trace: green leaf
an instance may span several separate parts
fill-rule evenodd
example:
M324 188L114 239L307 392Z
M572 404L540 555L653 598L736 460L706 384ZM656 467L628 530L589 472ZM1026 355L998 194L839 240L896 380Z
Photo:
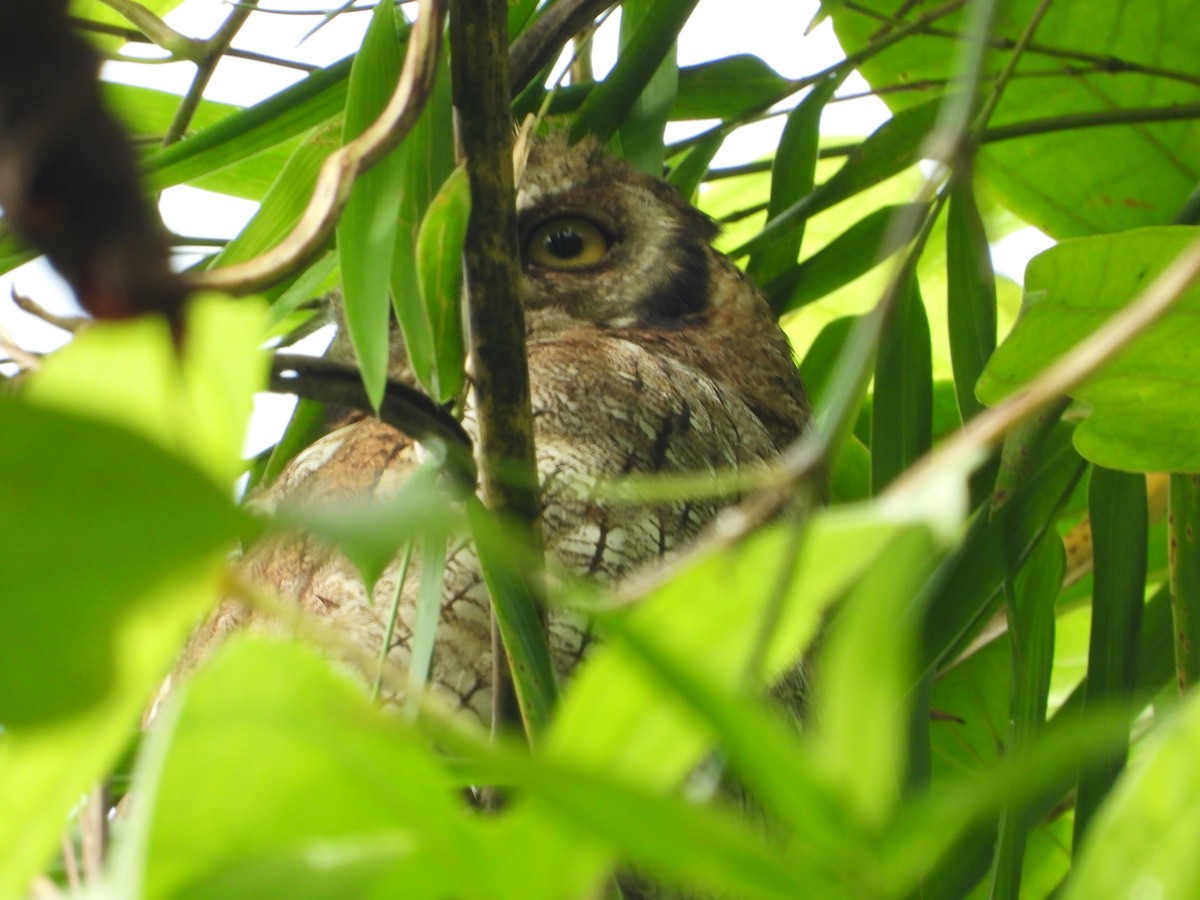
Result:
M117 871L151 897L219 895L218 887L271 884L269 892L305 896L351 895L363 890L417 897L480 896L483 884L472 862L479 839L449 779L422 739L374 707L359 687L307 651L290 644L240 636L185 684L146 742L138 774L141 797Z
M208 264L208 268L217 268L251 259L277 244L293 230L310 202L321 166L337 145L341 129L335 122L314 129L298 144L276 172L273 180L261 199L261 203L255 214L238 235L228 243Z
M787 95L793 88L792 83L778 74L757 56L746 54L738 54L695 65L680 67L678 90L671 113L674 120L716 119L731 120L739 117L747 111L769 105Z
M676 97L679 77L675 48L673 44L639 93L619 128L618 135L622 157L634 167L655 177L661 177L664 167L664 130ZM661 0L625 0L621 7L621 48L624 53L636 38L638 29Z
M919 619L911 598L937 556L932 535L922 526L898 530L878 553L835 616L820 656L821 679L817 694L815 754L838 787L852 814L867 829L878 828L889 819L899 799L905 776L908 738L908 695L915 678L914 651Z
M155 189L195 181L299 136L340 115L346 106L347 84L352 59L345 59L313 74L294 85L253 106L233 114L210 126L147 157L142 161L148 187Z
M1110 232L1171 221L1196 185L1196 168L1183 162L1200 156L1200 134L1192 120L1096 128L1053 129L1016 139L984 144L979 157L979 173L1015 213L1056 238ZM1200 39L1200 25L1188 0L1166 0L1150 12L1133 16L1124 0L1096 0L1085 5L1055 4L1048 8L1033 40L1039 49L1022 54L988 125L992 128L1035 120L1054 126L1066 116L1092 112L1109 113L1195 102L1196 46ZM875 90L902 84L954 84L958 63L947 35L962 27L963 13L957 10L940 18L934 25L868 57L858 68ZM858 53L876 42L884 20L891 22L897 6L889 0L870 0L861 4L843 4L832 13L837 35L847 53ZM1012 41L1022 34L1039 5L1038 0L1015 0L996 7L992 33L997 40ZM890 91L879 94L895 112L928 98L928 91ZM997 52L986 57L983 75L985 85L1010 61L1010 52ZM930 11L926 6L911 6L899 18L907 23ZM1061 53L1079 63L1047 66L1047 60ZM1114 63L1122 73L1113 78Z
M820 118L841 79L829 77L816 85L789 115L772 161L771 190L767 213L770 220L813 190L818 155ZM797 227L787 232L773 242L762 246L750 256L745 269L758 284L767 284L796 263L803 236L803 221Z
M1089 488L1089 511L1093 533L1094 583L1085 709L1117 704L1130 698L1135 686L1135 671L1146 579L1147 513L1144 477L1093 466ZM1118 747L1097 770L1081 774L1075 812L1075 845L1079 844L1091 817L1125 765L1125 747Z
M611 137L628 115L643 90L666 57L698 0L660 0L650 5L635 34L623 48L616 65L607 78L590 92L570 128L570 139L573 144L586 134L592 134L604 141Z
M164 320L150 317L89 327L75 338L68 347L49 358L27 387L26 396L35 402L113 422L132 429L196 464L227 489L245 468L241 455L254 392L265 387L268 361L260 347L265 331L265 312L261 303L250 299L235 301L203 294L189 305L183 356L180 362Z
M1107 467L1135 471L1194 471L1200 469L1200 420L1192 414L1191 386L1200 376L1191 348L1200 340L1200 288L1193 287L1167 315L1070 394L1091 412L1076 431L1076 445L1083 457ZM1025 309L1015 328L990 360L977 389L981 400L992 405L1045 369L1142 290L1198 233L1194 227L1144 228L1121 234L1065 241L1035 258L1027 268Z
M760 248L796 228L813 215L902 171L919 160L919 151L936 120L941 104L932 101L897 114L859 145L838 172L814 190L774 216L757 236L730 252L730 256L739 257L756 252Z
M0 841L6 849L0 860L0 895L21 893L55 847L69 812L130 740L151 697L198 617L217 599L225 553L245 524L223 486L145 437L85 415L7 399L0 403L0 502L8 524L0 552L6 602L0 605L0 633L5 637L0 666Z
M790 267L764 287L773 308L780 314L793 311L842 287L874 268L902 246L891 225L900 216L924 215L929 207L910 205L885 205L873 210L800 264Z
M676 187L682 196L694 202L698 188L707 176L711 162L720 149L725 138L724 133L716 132L698 143L673 164L666 180Z
M744 684L749 672L755 682L772 682L794 666L817 629L824 608L871 566L893 536L897 525L858 507L824 511L806 525L798 550L790 523L768 528L736 548L718 551L693 562L630 611L631 625L643 633L663 636L662 651L681 662L704 659L704 682L718 687ZM665 786L676 783L698 759L712 737L679 702L641 672L629 666L624 650L603 646L579 668L563 699L546 742L547 751L643 784ZM768 636L762 633L768 610L779 614ZM768 640L759 659L756 649L765 636ZM838 550L848 545L857 547L852 555Z
M946 259L947 269L948 325L956 396L962 421L966 422L984 408L975 397L975 386L996 346L996 285L987 238L975 196L970 170L957 176L951 187L948 213Z
M527 530L497 521L476 497L470 497L467 504L467 512L482 571L492 602L493 615L506 652L514 689L528 736L539 739L547 727L558 698L558 686L542 619L534 599L542 594L530 581L529 573L537 569L536 558L530 550Z
M1034 462L1006 505L995 513L983 506L976 512L961 543L922 589L928 596L921 666L931 670L941 663L948 663L962 651L998 606L1004 584L1013 568L1019 566L1048 529L1053 527L1055 516L1074 488L1085 466L1071 446L1071 430L1061 425L1047 434L1030 450Z
M296 528L323 538L338 546L359 571L366 585L373 585L397 556L402 547L413 540L425 537L444 539L463 526L462 512L451 502L439 479L439 460L434 458L411 473L397 490L382 501L367 498L351 502L343 497L332 503L293 503L282 505L274 519L283 527Z
M1195 835L1200 828L1200 771L1195 764L1200 752L1200 695L1192 694L1175 715L1158 727L1129 771L1124 775L1097 814L1078 853L1063 898L1069 900L1106 896L1134 896L1141 890L1153 890L1160 898L1189 898L1200 892L1200 867L1192 850Z
M929 325L916 279L912 278L898 298L881 339L876 359L871 432L872 491L876 495L931 447L932 440L932 367Z
M1009 754L1024 751L1044 727L1054 658L1055 622L1055 601L1062 588L1065 563L1062 542L1056 533L1048 533L1040 542L1017 573L1008 601L1009 639L1014 677L1011 710L1011 725L1006 749ZM1032 822L1026 809L1014 805L1006 808L1001 817L993 867L992 898L1018 897L1026 847Z
M462 315L462 250L471 210L470 183L464 166L453 171L430 202L421 221L415 247L418 285L421 304L428 318L428 330L432 340L432 365L428 385L433 399L444 403L457 397L464 385L464 345Z
M342 281L345 322L370 403L377 409L383 397L388 368L389 342L389 292L394 244L397 227L395 198L402 192L404 175L402 155L396 149L358 176L337 227L337 241ZM361 49L354 61L346 102L344 138L347 142L357 137L378 117L392 95L404 60L397 30L397 11L390 3L376 6Z
M463 198L460 187L448 186L442 213L435 214L424 251L419 246L419 233L430 205L454 170L453 116L448 63L443 55L439 62L439 74L425 108L404 142L394 151L402 180L397 200L395 242L390 280L394 309L403 334L406 352L418 381L431 395L447 400L456 393L462 377L461 295L451 295L452 267L461 271L461 241L450 234L462 225L455 217L470 214L460 207L470 201ZM436 260L423 257L436 251L439 234L445 237L445 248L458 247ZM440 286L435 292L423 282L422 265L430 275L436 271Z

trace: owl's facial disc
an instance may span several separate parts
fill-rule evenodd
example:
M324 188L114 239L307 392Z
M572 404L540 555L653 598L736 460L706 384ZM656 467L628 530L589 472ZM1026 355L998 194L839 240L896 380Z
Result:
M579 270L596 266L605 260L614 242L606 230L592 220L576 215L562 214L544 219L530 230L524 242L524 259L526 264L554 270Z

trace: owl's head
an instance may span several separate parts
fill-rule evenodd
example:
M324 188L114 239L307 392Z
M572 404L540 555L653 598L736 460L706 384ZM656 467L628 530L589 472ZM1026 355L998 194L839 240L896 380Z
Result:
M516 194L523 274L522 297L528 314L542 313L551 320L583 321L610 327L670 327L687 321L706 311L709 301L711 242L717 232L716 225L682 198L672 186L637 171L604 152L593 139L569 147L560 137L534 144Z

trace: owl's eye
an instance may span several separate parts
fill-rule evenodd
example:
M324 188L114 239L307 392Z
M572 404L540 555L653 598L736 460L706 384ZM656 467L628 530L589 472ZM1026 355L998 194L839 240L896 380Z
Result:
M577 216L557 216L538 225L528 237L525 249L525 257L527 261L550 268L561 269L570 269L586 267L602 260L610 248L610 240L596 224Z

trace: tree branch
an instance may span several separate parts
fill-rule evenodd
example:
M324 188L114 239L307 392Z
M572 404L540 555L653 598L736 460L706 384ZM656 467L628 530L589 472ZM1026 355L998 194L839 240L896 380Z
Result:
M453 94L471 188L472 206L464 247L475 408L478 430L481 495L489 510L504 521L514 521L527 532L535 560L541 557L538 487L523 313L517 290L517 234L514 196L507 35L507 5L505 0L452 0L450 27ZM553 690L553 673L544 671L550 658L535 647L533 660L513 657L513 622L527 616L531 596L503 597L492 594L496 625L504 637L505 653L494 653L497 664L508 657L514 671L521 714L530 733L540 729L553 696L533 696L521 685L531 677L542 693ZM504 672L494 671L494 721L510 719L514 710L504 703ZM527 647L533 635L520 635L519 641Z

